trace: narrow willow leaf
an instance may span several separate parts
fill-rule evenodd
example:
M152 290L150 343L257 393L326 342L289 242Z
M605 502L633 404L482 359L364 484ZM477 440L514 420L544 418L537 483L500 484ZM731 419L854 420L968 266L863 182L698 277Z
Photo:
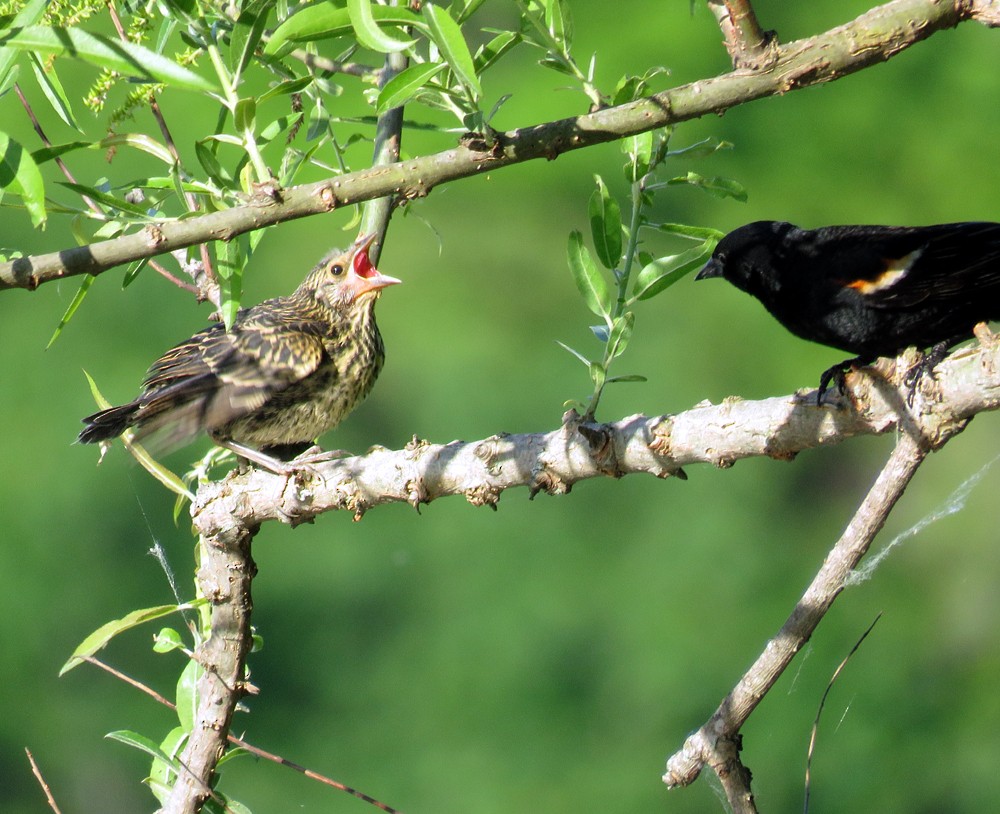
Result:
M380 53L390 53L403 51L413 46L416 42L411 39L398 39L384 32L377 23L374 16L371 0L347 0L347 7L351 23L359 43L364 47Z
M502 57L522 41L522 37L519 33L505 30L480 47L475 55L473 62L476 73L480 75L490 68Z
M610 296L607 284L583 243L582 233L575 230L570 233L568 244L568 263L578 289L587 307L594 313L606 319L610 312Z
M105 138L92 147L106 149L110 147L127 146L139 150L157 158L168 165L173 165L175 160L169 149L159 142L145 134L137 133L126 133L122 134L116 134Z
M649 131L622 139L622 148L628 159L625 169L626 180L634 184L649 172L653 146L653 131Z
M120 213L131 215L142 220L150 220L151 218L146 209L140 206L128 203L124 199L90 186L64 181L56 183L62 186Z
M385 84L379 92L376 108L376 113L380 115L393 108L402 106L409 101L438 73L445 67L445 63L425 63L412 65L406 68Z
M123 438L126 448L139 464L157 480L167 488L179 496L193 502L195 498L194 494L187 489L181 478L156 460L143 446L133 440L131 431L127 431Z
M59 675L61 676L107 645L110 640L121 633L145 623L179 611L191 609L205 603L205 598L192 603L162 605L133 611L120 619L114 620L103 625L84 639L61 669Z
M151 791L161 804L165 803L176 778L176 759L188 741L189 731L179 726L171 730L159 745L159 750L167 756L168 761L164 761L157 758L153 760L148 781Z
M743 185L732 179L717 176L713 177L706 177L694 172L690 172L686 175L673 178L667 181L667 185L689 185L702 189L717 198L732 198L741 202L746 202L748 195L746 189Z
M205 670L195 659L189 659L188 663L178 679L176 690L176 708L180 725L188 731L193 730L197 717L198 702L197 685Z
M266 91L257 98L257 103L258 107L262 105L270 99L299 92L303 90L315 81L314 77L310 76L306 76L295 79L287 80L280 83Z
M714 249L714 245L726 234L721 231L706 227L699 227L673 223L662 223L654 225L658 230L685 238L704 242Z
M5 133L0 133L0 191L9 191L21 196L33 224L37 228L43 227L46 219L44 183L38 167L29 152Z
M591 378L596 390L600 390L606 382L607 375L607 371L603 364L596 362L590 362L589 369Z
M454 20L446 9L426 1L420 10L429 26L430 35L454 73L468 91L473 100L478 101L482 96L482 88L477 77L473 58L458 23Z
M572 42L573 34L573 29L568 2L564 0L544 0L546 28L555 40L562 48L564 53L568 53Z
M597 188L591 196L588 208L593 241L598 258L605 267L612 270L616 268L622 257L622 224L619 204L611 195L602 178L596 174L595 179Z
M240 12L233 26L230 42L230 65L236 81L241 76L252 58L267 26L269 12L273 5L272 0L251 0Z
M29 54L32 68L37 81L50 105L62 121L78 132L82 131L75 118L69 99L64 90L53 65L46 68L34 52Z
M598 340L603 343L606 343L610 335L609 327L605 324L600 325L593 325L589 326L591 331Z
M30 0L18 13L11 22L8 30L32 26L40 20L50 0ZM0 46L0 90L5 91L9 83L12 83L16 76L17 71L16 60L19 53L14 49Z
M35 163L40 165L70 152L80 149L88 148L96 146L94 142L80 141L76 141L58 145L41 148L32 151L31 156Z
M172 652L173 650L186 648L184 642L178 631L173 628L165 627L160 630L154 637L153 651L157 653L163 653Z
M105 737L133 747L150 755L155 759L171 765L175 773L180 767L176 760L172 760L150 739L129 730L120 730L108 733Z
M703 265L707 258L710 250L706 243L678 254L659 258L644 266L636 276L631 301L649 299L664 290Z
M557 339L556 343L579 360L586 366L589 368L591 361L586 357L574 349Z
M226 329L230 330L238 312L242 293L242 278L246 260L243 250L243 242L239 237L227 242L216 243L217 268L220 285L221 302L220 309Z
M275 29L264 49L265 56L277 54L289 43L327 39L334 37L350 35L353 31L351 15L342 0L324 0L303 8L288 18ZM398 26L411 26L426 32L426 25L420 15L404 7L388 6L373 6L369 5L371 14L376 24Z
M665 157L676 157L685 156L689 158L697 158L706 157L720 150L733 148L733 144L725 141L717 141L712 137L708 137L700 141L695 143L687 147L669 151L665 155Z
M611 330L608 342L607 358L612 359L621 355L625 350L631 337L634 325L634 315L632 311L627 311L615 320Z
M90 64L124 74L181 88L202 91L217 91L216 86L207 79L153 51L133 43L114 40L79 29L42 26L29 26L0 33L0 46L80 59Z
M196 141L194 145L197 159L202 168L215 184L223 188L229 188L233 183L233 178L225 169L214 153L203 141Z
M234 123L235 128L240 132L251 132L254 130L256 121L256 100L252 97L244 97L237 101L233 115Z
M464 23L486 0L464 0L461 8L456 15L456 19L459 24Z
M46 346L47 351L60 335L64 328L72 318L83 301L91 286L96 278L96 275L86 274L74 297L61 318L59 323Z

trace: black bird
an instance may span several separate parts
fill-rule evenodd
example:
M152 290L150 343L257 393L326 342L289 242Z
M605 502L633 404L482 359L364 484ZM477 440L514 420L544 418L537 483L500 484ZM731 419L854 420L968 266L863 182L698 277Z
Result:
M721 277L758 299L781 324L796 336L857 355L822 373L819 399L833 379L842 390L844 374L850 367L868 364L881 356L895 356L908 346L931 350L916 375L931 370L953 344L971 337L976 324L1000 318L1000 223L968 222L918 227L859 225L802 229L786 222L758 221L733 230L718 243L711 259L694 279Z
M132 426L137 439L152 435L157 444L171 448L188 442L204 431L218 444L272 471L287 472L293 469L275 458L275 453L300 452L319 436L336 425L369 394L384 362L384 350L373 309L382 289L401 280L381 274L370 262L368 251L374 235L361 237L349 250L329 252L292 294L240 310L228 333L222 324L214 324L167 351L149 369L138 398L124 405L103 410L86 418L78 440L84 444L111 440Z

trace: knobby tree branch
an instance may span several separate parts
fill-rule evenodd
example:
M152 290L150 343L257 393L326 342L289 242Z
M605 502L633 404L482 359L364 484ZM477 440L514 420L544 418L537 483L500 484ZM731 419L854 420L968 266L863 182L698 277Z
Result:
M474 505L495 507L504 490L526 486L530 493L566 494L581 479L643 473L662 478L681 473L683 467L705 462L725 469L744 457L763 456L789 461L803 450L840 443L848 438L897 431L919 438L930 448L937 448L979 412L1000 408L1000 345L990 337L986 345L959 350L935 369L935 379L924 379L909 408L902 378L916 356L912 353L848 375L849 405L815 404L815 390L757 401L728 399L717 405L703 403L679 414L651 417L636 415L608 424L586 424L572 411L565 416L561 428L542 434L499 434L477 441L436 444L414 438L403 450L377 448L364 455L315 465L312 477L290 478L254 469L200 487L192 513L196 527L208 536L235 520L252 524L276 521L296 526L328 511L347 510L359 520L370 508L387 503L406 502L417 508L443 496L463 496Z
M971 19L990 26L1000 26L1000 0L896 0L870 10L850 22L813 37L777 46L774 58L758 70L739 69L728 74L679 86L637 101L579 116L504 132L491 147L472 140L450 150L290 188L265 185L245 205L182 220L148 225L134 234L56 252L21 258L0 264L0 288L34 288L43 283L85 273L98 274L114 266L212 240L228 240L249 231L384 196L406 200L424 196L440 184L538 158L553 159L561 154L722 111L757 99L835 80L890 58L937 32Z
M717 20L724 36L724 41L733 63L733 67L738 70L744 68L758 70L767 66L778 54L778 46L775 32L766 32L761 28L753 8L749 0L709 0L708 4L709 8Z

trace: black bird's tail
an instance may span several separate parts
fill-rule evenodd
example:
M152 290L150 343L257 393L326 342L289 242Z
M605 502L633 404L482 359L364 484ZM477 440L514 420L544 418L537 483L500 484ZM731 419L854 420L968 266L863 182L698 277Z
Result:
M86 426L80 433L77 440L80 443L94 443L112 439L122 434L135 421L139 406L135 401L125 405L109 408L98 412L83 419Z

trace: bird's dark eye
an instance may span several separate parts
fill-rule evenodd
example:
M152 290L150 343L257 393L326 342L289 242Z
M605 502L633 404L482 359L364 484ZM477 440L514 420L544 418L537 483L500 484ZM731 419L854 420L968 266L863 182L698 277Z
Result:
M338 277L342 275L344 271L344 267L339 264L335 264L330 267L330 272L333 276Z

